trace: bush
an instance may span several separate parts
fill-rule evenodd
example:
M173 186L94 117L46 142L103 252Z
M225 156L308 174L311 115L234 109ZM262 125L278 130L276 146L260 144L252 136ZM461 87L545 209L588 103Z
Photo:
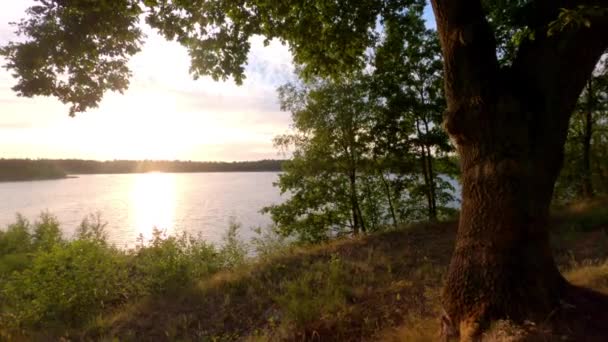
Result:
M7 227L6 231L0 231L0 255L14 254L19 253L25 253L32 250L30 229L30 222L21 215L17 215L17 221Z
M34 225L18 214L16 222L0 233L0 326L16 328L61 328L81 326L103 312L134 298L181 290L223 269L231 268L243 264L247 255L247 247L237 237L239 225L232 222L224 240L224 245L219 249L203 240L186 234L178 236L167 236L155 228L151 241L144 242L142 237L135 249L126 251L114 247L107 243L105 229L106 225L99 214L87 216L77 229L73 241L64 240L57 218L48 213L42 213Z
M251 240L251 244L256 257L261 260L267 260L276 255L282 253L289 251L294 245L294 243L278 233L276 227L272 226L268 226L264 228L258 227L253 230L257 234Z
M238 238L238 232L241 227L242 226L233 219L229 223L229 228L223 238L223 244L220 253L224 268L233 268L241 265L245 263L249 247Z
M190 285L196 280L206 277L218 271L224 265L219 254L212 245L208 244L201 239L197 239L184 234L178 237L168 237L161 231L154 229L152 239L146 244L141 240L136 249L132 264L142 292L146 294L175 291L185 286Z
M21 272L14 273L4 287L3 296L10 308L9 315L17 325L44 325L65 324L69 326L80 324L101 311L105 306L110 305L127 296L125 289L127 277L123 256L113 249L94 241L86 240L75 240L63 246L56 245L48 251L39 251L33 259L31 267Z
M39 220L34 223L32 238L33 246L35 250L40 250L49 251L55 247L55 246L63 244L64 242L57 218L47 212L44 212L40 214Z
M19 271L27 268L30 262L30 257L29 253L33 250L32 239L30 232L30 223L22 216L17 214L17 222L8 226L6 231L0 231L0 282L14 271Z

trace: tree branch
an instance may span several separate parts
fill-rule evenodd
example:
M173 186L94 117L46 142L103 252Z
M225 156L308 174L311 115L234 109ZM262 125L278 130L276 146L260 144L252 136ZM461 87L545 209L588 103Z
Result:
M589 18L589 24L570 25L552 34L546 32L551 19L545 19L537 24L535 39L523 42L510 70L512 79L511 88L530 108L523 108L528 114L530 124L529 135L531 142L531 153L537 155L545 155L544 162L548 164L537 167L561 166L563 142L566 138L570 118L575 108L578 99L597 62L608 47L608 18L598 16ZM551 156L545 154L549 151L556 151ZM558 8L552 10L544 8L558 14ZM556 1L557 7L564 1ZM553 20L557 20L557 14L554 14Z
M537 1L545 5L536 7L537 11L541 9L546 14L541 17L535 16L539 21L535 23L535 39L524 41L520 47L512 67L516 80L515 85L526 85L528 92L534 96L541 96L536 101L541 103L546 110L554 115L560 114L566 122L573 110L578 98L600 57L608 48L608 16L596 16L589 18L588 26L581 24L572 24L553 34L548 34L548 27L551 22L558 19L559 8L570 9L581 4L563 1ZM584 1L584 5L595 6L598 1ZM605 9L607 4L602 4Z

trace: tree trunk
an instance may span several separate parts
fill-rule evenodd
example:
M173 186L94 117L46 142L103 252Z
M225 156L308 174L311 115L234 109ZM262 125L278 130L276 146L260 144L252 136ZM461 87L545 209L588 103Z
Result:
M419 141L420 155L420 159L424 180L424 184L425 194L427 201L427 207L428 217L429 221L436 221L436 211L434 210L434 206L433 189L431 184L432 182L429 171L427 157L427 151L425 145L425 140L421 131L418 118L416 121L416 127Z
M433 157L430 148L429 144L427 144L427 159L428 167L427 167L429 175L429 185L431 194L432 202L432 214L433 220L437 220L437 200L436 191L437 193L435 178L436 176L434 172L433 165ZM426 134L428 134L430 130L429 129L429 125L427 120L423 118L423 122L425 127Z
M595 65L608 45L608 21L603 17L591 18L588 26L571 26L548 36L546 27L558 17L561 8L573 9L578 3L560 0L541 2L531 9L529 27L535 28L535 39L523 41L510 65L501 67L497 58L497 46L494 33L486 18L481 1L432 0L443 55L445 91L447 103L444 125L461 158L462 184L462 205L455 249L449 268L443 293L444 321L449 331L459 331L462 342L476 339L492 320L509 318L517 321L545 319L558 307L562 291L568 286L554 263L549 243L548 224L549 207L554 184L561 167L569 119L577 100Z
M593 108L594 110L593 98L592 79L588 80L587 93L587 107L585 113L585 125L582 145L583 143L583 150L582 187L581 191L583 197L588 198L593 197L592 175L591 166L591 142L593 131Z
M385 191L387 198L389 206L390 213L393 221L393 225L396 230L398 226L398 222L396 216L394 205L392 200L391 191L390 185L386 179L382 170L379 171L379 172L381 180L385 189Z
M518 321L525 319L544 319L558 305L560 293L566 284L555 265L550 248L547 227L552 188L541 178L554 179L560 168L531 171L531 165L539 165L537 161L514 158L497 150L480 160L476 159L482 147L473 145L459 148L462 161L462 204L456 245L449 269L443 295L447 322L459 328L462 340L468 340L483 331L492 320L508 318Z
M350 190L351 208L353 223L353 232L356 236L360 231L364 232L366 231L361 212L360 208L357 194L356 179L356 175L353 171L349 175Z
M368 218L369 226L370 231L376 231L378 222L378 211L376 206L377 204L374 200L372 189L370 185L369 176L366 175L363 179L366 194L360 199L364 204L367 203L367 208L366 217ZM365 224L366 229L369 227ZM361 208L361 205L358 206Z

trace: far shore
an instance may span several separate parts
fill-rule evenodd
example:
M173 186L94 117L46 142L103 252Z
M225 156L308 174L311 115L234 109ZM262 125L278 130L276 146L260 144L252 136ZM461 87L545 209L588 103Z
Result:
M62 179L79 178L78 176L74 175L65 175L64 176L60 176L38 177L26 177L14 178L0 179L0 183L17 182L24 182L39 181L58 180Z

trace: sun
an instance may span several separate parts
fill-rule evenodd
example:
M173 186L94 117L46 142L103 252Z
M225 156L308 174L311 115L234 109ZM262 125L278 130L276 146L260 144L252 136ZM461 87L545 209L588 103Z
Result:
M111 156L111 159L122 159L141 160L145 159L166 160L187 159L196 143L197 135L203 133L209 126L202 126L198 123L192 123L191 116L178 111L176 101L169 93L144 93L134 95L122 100L120 105L109 115L101 115L97 121L98 129L103 131L106 136L101 139L92 139L88 141L100 156Z

